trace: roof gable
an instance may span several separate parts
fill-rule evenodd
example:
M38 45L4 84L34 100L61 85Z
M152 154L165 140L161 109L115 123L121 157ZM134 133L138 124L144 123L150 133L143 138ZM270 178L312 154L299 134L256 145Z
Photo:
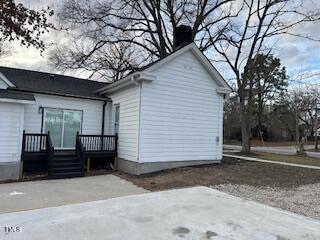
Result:
M233 91L221 75L202 52L198 48L195 43L190 43L171 53L163 58L156 61L140 69L139 71L133 72L118 81L114 82L109 85L97 90L96 93L105 94L122 89L122 88L130 85L135 84L140 81L153 81L157 78L156 74L152 73L154 70L160 67L174 59L187 51L191 51L196 58L209 74L214 81L216 81L218 86L216 90L219 94L227 94Z
M195 43L191 43L174 52L166 57L149 66L142 71L143 72L151 72L165 64L175 59L175 58L188 51L192 52L193 54L196 58L208 72L212 78L216 81L218 85L221 89L223 93L226 93L231 92L231 88L224 79L214 66L211 63L208 59L199 49L196 45Z

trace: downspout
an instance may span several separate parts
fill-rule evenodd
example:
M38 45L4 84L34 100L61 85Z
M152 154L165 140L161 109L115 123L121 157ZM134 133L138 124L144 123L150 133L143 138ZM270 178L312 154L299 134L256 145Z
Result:
M100 147L102 151L103 149L104 144L104 140L103 136L105 131L105 110L107 102L106 99L103 104L102 111L102 119L101 134L101 145Z
M43 134L43 130L44 120L44 107L41 107L41 134Z
M102 111L102 122L101 135L104 135L105 129L105 112L107 101L105 100L103 104Z
M218 161L220 157L220 149L221 151L221 159L222 161L223 151L223 120L224 122L223 116L224 100L223 100L225 95L219 95L219 103L218 120L218 129L219 135L216 140L216 142L218 145L217 149L218 149L216 156ZM221 148L220 146L221 144Z

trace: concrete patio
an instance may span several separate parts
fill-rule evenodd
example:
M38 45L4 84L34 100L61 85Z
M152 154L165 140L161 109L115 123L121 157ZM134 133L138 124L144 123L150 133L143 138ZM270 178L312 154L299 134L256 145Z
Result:
M156 192L123 197L93 202L4 214L0 214L0 227L10 226L20 228L19 232L4 233L3 229L0 233L0 239L48 240L59 239L77 240L84 239L106 240L111 239L128 239L132 240L151 239L232 239L239 240L243 239L266 240L302 239L309 240L320 239L320 222L315 220L229 195L216 190L204 187L193 187L184 189Z
M48 180L0 184L0 213L18 211L56 206L100 200L123 196L149 192L146 190L136 186L131 183L113 175L108 175L94 176L90 177L55 180Z

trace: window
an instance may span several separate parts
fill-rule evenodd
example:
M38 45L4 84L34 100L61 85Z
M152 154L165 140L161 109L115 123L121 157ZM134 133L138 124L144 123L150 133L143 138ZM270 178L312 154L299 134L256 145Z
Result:
M118 134L119 132L119 128L120 112L120 105L118 104L119 105L115 105L115 126L114 130L115 134Z

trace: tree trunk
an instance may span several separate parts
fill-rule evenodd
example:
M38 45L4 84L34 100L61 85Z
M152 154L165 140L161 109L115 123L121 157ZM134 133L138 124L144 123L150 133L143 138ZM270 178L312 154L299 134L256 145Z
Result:
M304 151L304 146L305 140L303 136L301 140L300 138L301 138L300 134L299 123L299 115L296 111L295 115L297 116L295 116L296 120L295 118L296 130L296 138L297 150L297 154L302 155L303 155L305 150Z
M315 150L318 151L318 112L319 110L317 105L316 107L316 111L314 125L315 142Z
M295 123L296 127L295 125L296 139L296 145L299 146L300 138L299 125L299 121L298 114L296 111L295 116Z
M241 120L242 142L242 152L246 154L252 153L251 152L251 128L252 110L254 97L253 86L253 80L252 78L250 79L243 79L243 84L240 91L240 110ZM250 87L248 88L250 89L246 89L246 86ZM249 62L247 66L250 66Z
M245 102L244 100L240 98L240 110L241 124L242 142L242 152L246 154L247 154L251 152L251 132L250 115L248 115L246 109Z
M257 133L257 137L258 139L261 133L261 137L263 136L262 129L262 114L259 109L258 112L259 110L258 115L258 122Z
M247 125L243 120L241 125L242 139L242 152L246 154L249 154L251 151L251 134L250 130Z
M257 119L258 117L257 121L258 120L257 126L258 124L257 129L257 137L258 139L260 135L262 138L262 121L264 110L263 102L261 94L258 94L258 103L257 116L258 114Z

